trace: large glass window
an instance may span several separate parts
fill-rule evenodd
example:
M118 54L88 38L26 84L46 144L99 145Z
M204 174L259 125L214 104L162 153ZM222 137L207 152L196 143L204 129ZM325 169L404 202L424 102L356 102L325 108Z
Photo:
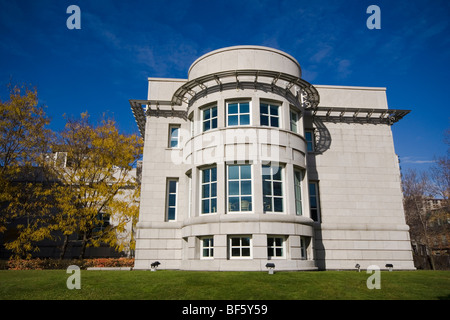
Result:
M302 215L302 190L301 186L302 180L302 172L299 170L294 170L294 183L295 199L296 215Z
M201 247L201 258L204 259L213 258L214 256L214 241L213 237L204 237L200 239Z
M263 126L279 127L279 106L277 105L265 103L261 103L260 106L260 124Z
M310 208L310 212L312 220L320 222L320 218L319 197L319 191L318 182L309 182L309 194Z
M278 258L284 258L285 256L285 238L283 237L274 237L268 236L267 241L267 249L268 257L269 259Z
M282 167L276 166L263 165L262 168L263 200L264 212L283 212L283 195L282 172Z
M249 125L250 123L250 102L231 102L227 104L227 125L230 126Z
M231 259L234 258L251 258L251 237L249 236L234 236L229 238L229 256Z
M169 147L172 148L178 148L179 146L179 133L180 125L170 125L169 128Z
M202 171L201 196L201 200L202 206L201 213L204 214L214 213L217 212L217 170L215 166L211 168L203 169Z
M251 165L228 165L228 212L245 212L252 211L252 182Z
M166 220L168 221L172 221L176 220L177 198L178 180L174 179L168 179L167 184L167 199Z
M204 109L203 109L202 113L203 113L202 121L203 125L203 132L213 129L217 128L217 123L218 119L217 114L217 108L218 107L215 106Z

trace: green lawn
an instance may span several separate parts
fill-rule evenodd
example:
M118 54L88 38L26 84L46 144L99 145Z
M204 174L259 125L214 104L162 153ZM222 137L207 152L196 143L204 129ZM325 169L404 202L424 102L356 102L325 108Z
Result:
M81 271L81 289L69 290L65 284L70 275L64 270L36 270L24 271L2 270L0 274L0 300L11 299L76 300L80 299L97 300L122 299L127 300L153 300L157 299L172 300L280 300L321 299L332 300L336 299L357 300L411 299L420 300L450 299L450 271L381 271L381 289L367 289L366 281L370 275L365 272L339 271L311 272L280 272L270 275L265 272L198 272L157 270L157 272L143 271Z

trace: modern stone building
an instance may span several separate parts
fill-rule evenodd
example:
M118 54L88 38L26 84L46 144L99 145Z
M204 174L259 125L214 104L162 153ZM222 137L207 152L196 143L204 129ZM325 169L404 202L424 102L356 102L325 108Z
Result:
M255 46L236 46L213 51L197 59L189 69L188 79L148 78L148 100L129 100L139 128L145 140L142 174L141 202L135 261L135 269L150 269L151 262L160 261L161 268L191 270L265 270L268 262L274 263L276 270L354 269L357 263L363 268L375 264L384 269L386 264L393 264L395 269L414 269L408 230L404 217L398 160L394 150L391 126L410 111L388 109L385 88L312 85L301 78L301 66L292 56L271 48Z

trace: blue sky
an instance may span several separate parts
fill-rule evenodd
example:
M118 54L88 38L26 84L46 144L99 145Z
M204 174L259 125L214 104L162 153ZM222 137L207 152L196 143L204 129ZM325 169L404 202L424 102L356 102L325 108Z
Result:
M111 1L101 0L0 0L0 97L6 101L5 86L11 79L15 83L26 83L38 88L40 103L47 106L47 112L52 118L52 128L59 131L64 125L63 113L76 116L86 110L95 118L106 112L114 116L123 133L138 133L137 127L128 103L128 99L146 99L148 77L187 78L188 68L195 59L211 50L234 45L261 45L277 48L294 56L302 66L304 80L314 84L386 87L389 108L413 110L410 114L392 127L396 151L400 157L402 168L427 168L436 156L445 154L447 147L443 142L444 131L449 127L450 73L450 0L383 1L377 0L256 1L252 0L229 1L149 0ZM381 8L381 30L370 30L366 27L367 7L374 4ZM73 4L81 8L81 30L70 30L66 27L67 7Z

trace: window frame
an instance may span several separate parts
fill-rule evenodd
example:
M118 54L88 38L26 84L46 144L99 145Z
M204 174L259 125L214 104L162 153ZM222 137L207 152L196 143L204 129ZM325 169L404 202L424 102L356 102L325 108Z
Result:
M305 139L307 143L307 150L305 151L312 153L310 152L315 152L316 148L315 141L315 134L314 129L305 129ZM308 138L309 133L311 139Z
M269 235L268 235L267 238L267 260L285 259L287 258L286 249L287 236ZM280 255L270 255L270 250L273 250L273 254L274 252L275 254L277 249L281 249L282 254ZM277 245L276 243L276 239L281 239L281 245ZM269 242L271 238L273 240L273 244L269 246Z
M265 215L267 213L282 214L286 213L285 200L284 180L283 174L284 176L284 166L280 165L264 164L262 167L262 189L263 207L263 211ZM275 199L281 199L282 211L275 211ZM281 195L275 195L274 193L275 187L275 183L281 183ZM273 172L273 168L279 168L280 172L280 180L273 179L275 175ZM268 198L272 199L270 201L271 210L267 210L266 207L265 200ZM270 194L265 194L265 183L270 183ZM269 179L263 177L267 176L264 171L268 168L270 168Z
M210 260L214 259L214 236L202 236L204 237L199 237L200 243L200 259L203 260ZM207 250L208 254L206 257L204 254L204 250ZM205 240L209 241L207 246L205 246Z
M310 207L310 217L313 221L318 222L320 223L321 221L320 198L320 194L319 183L318 181L309 181L308 184L309 201ZM312 205L312 198L315 197L315 201L316 205L314 208ZM312 194L311 190L311 186L314 186L314 194ZM314 219L313 210L316 210L315 217L316 215L316 219Z
M227 164L226 169L226 194L227 208L227 212L232 214L237 213L253 213L253 168L252 164ZM239 198L239 210L230 210L230 198ZM230 179L230 167L239 167L238 175L239 175L238 179ZM238 194L230 194L230 182L238 182L238 190L239 190ZM242 182L250 182L250 194L242 194ZM242 167L247 166L250 168L250 178L242 178ZM242 210L242 201L249 201L242 198L250 198L249 205L248 203L249 210Z
M302 216L303 214L303 198L302 189L303 191L302 184L304 176L303 170L298 169L294 168L294 194L295 208L295 212L297 216ZM300 178L297 177L297 174L299 174Z
M291 108L290 107L289 118L290 122L289 126L290 130L291 131L295 133L299 133L299 123L300 116L299 112ZM292 115L294 114L296 118L294 122ZM293 123L295 126L295 131L293 128Z
M165 221L168 222L177 221L178 197L178 191L179 187L178 178L168 178L166 184L166 206ZM171 195L175 195L175 204L171 206ZM171 183L174 182L175 184L175 192L171 192ZM173 219L171 219L170 212L171 207L172 208L174 209L174 215Z
M228 259L232 260L235 259L252 259L253 257L253 245L252 236L250 235L231 235L233 236L228 236ZM247 256L248 255L243 256L242 253L243 253L242 249L248 249L249 251L249 255ZM233 253L233 249L239 249L239 256L234 256ZM249 245L248 246L244 245L242 239L245 239L243 238L248 239L249 243ZM239 239L239 245L233 245L233 239Z
M200 215L218 214L217 213L218 204L217 199L217 166L213 165L215 166L209 166L201 169L200 192ZM210 212L203 212L204 207L203 202L203 201L208 200L209 205L208 206ZM204 182L205 172L209 170L210 172L209 180L208 182ZM204 197L204 186L208 186L206 185L210 186L208 188L209 195L208 197ZM216 180L212 182L212 169L216 170L215 171L215 176ZM215 201L215 205L216 211L212 213L212 203L214 199ZM215 183L215 196L212 196L212 192L213 188L212 184Z
M226 104L226 126L229 127L250 126L252 125L252 102L251 100L247 100L243 100L227 101ZM237 113L232 113L230 114L229 110L229 106L232 104L236 104L238 105L238 109ZM244 104L247 103L249 109L248 113L241 113L240 110L241 108L241 104ZM233 116L237 116L238 122L238 124L235 124L231 125L229 119L230 115ZM243 115L248 115L250 121L246 124L241 124L241 116L245 116Z
M260 125L266 127L277 128L281 128L281 113L280 115L281 106L280 104L271 102L264 101L260 101ZM271 113L272 108L270 107L276 107L277 113L276 115L272 115L272 111ZM267 113L266 113L261 110L264 104L265 105L267 106ZM276 126L272 125L272 119L277 119L277 124ZM263 117L268 119L267 120L267 124L263 124Z
M180 147L180 131L181 125L179 124L169 124L168 144L168 148L173 149L181 148ZM173 135L173 129L177 129L177 133L176 137L174 136ZM172 141L176 141L176 145L174 146L172 146Z
M217 104L213 104L208 106L201 109L202 132L206 132L210 130L217 129L218 127L218 108ZM208 119L205 119L205 112L209 110L210 111L210 115ZM209 128L205 130L205 124L209 122ZM213 116L213 109L215 109L215 116ZM213 127L214 121L215 119L215 127Z

